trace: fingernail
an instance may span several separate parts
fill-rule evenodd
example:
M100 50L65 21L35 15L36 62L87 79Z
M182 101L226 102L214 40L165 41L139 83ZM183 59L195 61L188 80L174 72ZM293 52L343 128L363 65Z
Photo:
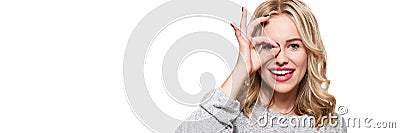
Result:
M276 43L280 48L280 45L277 41Z
M268 14L263 17L268 17L269 15Z

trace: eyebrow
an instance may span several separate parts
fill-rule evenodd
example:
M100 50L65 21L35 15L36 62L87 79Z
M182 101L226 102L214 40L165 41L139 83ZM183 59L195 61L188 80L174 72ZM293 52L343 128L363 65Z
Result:
M293 39L286 40L286 44L287 43L294 41L302 41L302 39L295 37L297 38L291 38Z

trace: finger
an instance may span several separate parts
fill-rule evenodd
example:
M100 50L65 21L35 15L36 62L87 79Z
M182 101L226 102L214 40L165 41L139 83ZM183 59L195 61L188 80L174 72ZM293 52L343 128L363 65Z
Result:
M260 51L264 48L263 47L272 49L273 48L279 48L279 46L275 43L277 42L271 41L272 40L265 36L256 36L258 37L253 37L252 39L252 43L254 46L257 52L262 52ZM263 54L265 54L264 51ZM268 51L270 51L269 49ZM269 52L268 54L270 54Z
M256 28L260 28L261 30L262 26L261 23L265 23L266 22L271 18L268 16L264 17L260 17L256 19L249 23L248 27L247 25L247 29L246 31L247 37L251 38L253 33L254 32Z
M232 23L229 24L233 27L235 34L236 37L238 42L239 42L240 47L241 46L243 45L244 47L248 47L246 43L240 43L243 42L249 42L247 38L246 40L246 38L242 36L242 32L241 31L237 26L236 24L232 22ZM247 46L244 46L245 45Z
M242 31L246 31L247 30L246 25L247 27L247 8L243 7L242 8L242 15L240 24L240 28Z
M274 56L272 57L276 57L281 51L281 45L276 41L274 41L268 38L273 48L272 47L271 54Z
M279 45L280 44L275 41L272 41L272 40L268 38L263 36L261 36L253 38L253 42L257 43L256 44L256 50L260 57L260 63L261 65L273 59L280 53L281 49Z
M268 38L265 36L256 36L258 37L253 37L252 40L252 44L256 47L261 44L270 44L271 43L269 38Z
M279 43L277 42L272 44L276 44L274 45L273 46L273 47L271 51L272 53L270 54L274 55L272 56L276 58L277 56L281 51L281 47Z
M236 38L241 37L241 33L239 29L236 24L232 22L231 24L230 22L230 24L234 30L235 34L235 36L238 37Z
M277 41L275 41L269 40L271 44L273 47L274 48L279 48L280 50L281 46Z

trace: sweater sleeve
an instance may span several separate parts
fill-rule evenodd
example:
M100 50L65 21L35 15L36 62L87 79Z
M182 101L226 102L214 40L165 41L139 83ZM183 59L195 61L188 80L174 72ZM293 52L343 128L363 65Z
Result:
M193 112L189 118L185 121L181 123L181 124L176 130L177 133L185 132L233 132L234 128L232 123L235 119L240 113L240 103L236 100L231 99L228 95L219 88L217 88L212 91L206 94L203 98L203 103L199 104L200 108Z

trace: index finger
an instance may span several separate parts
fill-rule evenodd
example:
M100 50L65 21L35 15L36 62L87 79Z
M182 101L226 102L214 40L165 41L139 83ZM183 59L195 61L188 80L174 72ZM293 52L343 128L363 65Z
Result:
M246 35L251 38L254 31L257 26L259 26L260 30L261 29L264 27L260 24L262 23L266 23L265 22L269 21L270 17L268 16L263 16L265 17L261 17L257 18L251 22L250 23L247 27Z

